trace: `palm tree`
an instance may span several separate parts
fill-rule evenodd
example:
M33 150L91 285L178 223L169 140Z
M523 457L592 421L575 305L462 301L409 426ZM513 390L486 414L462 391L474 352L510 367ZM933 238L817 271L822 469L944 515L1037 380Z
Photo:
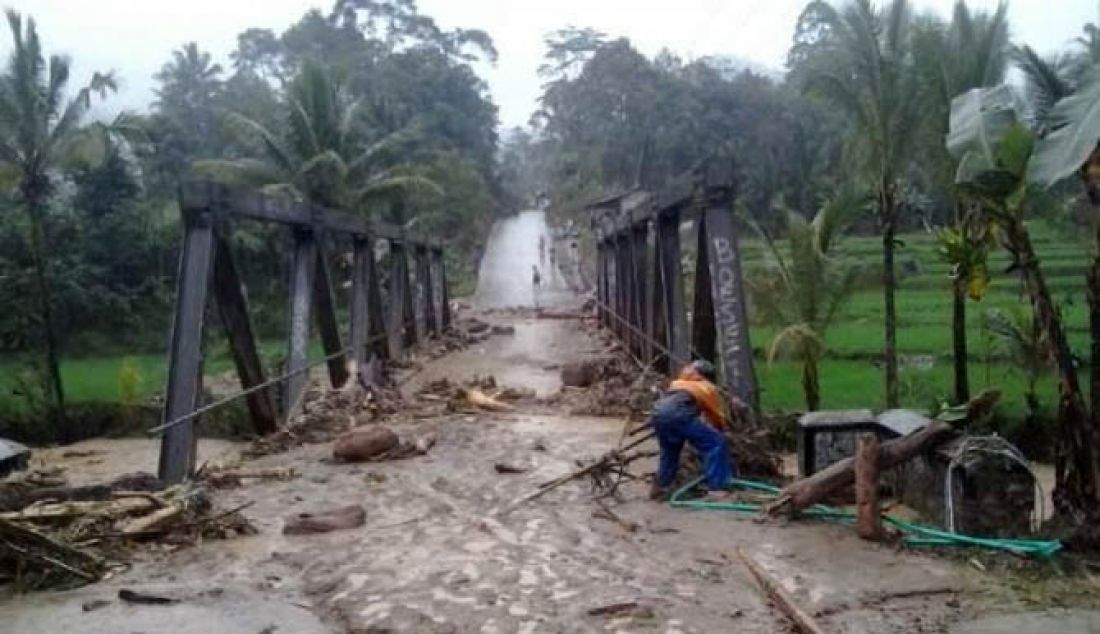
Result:
M91 133L106 130L103 126L80 128L81 121L90 107L93 93L102 96L116 88L112 75L94 74L89 84L79 90L72 99L66 100L65 94L70 75L70 63L67 58L54 55L45 60L34 19L23 20L19 13L8 9L6 16L12 35L13 48L6 69L0 77L0 185L13 188L27 217L29 229L28 242L31 257L49 381L54 419L60 425L64 420L65 393L59 367L59 345L52 308L47 237L45 226L55 188L57 168L88 154L102 137Z
M761 230L772 264L771 273L753 278L749 283L756 304L769 321L783 326L769 345L769 362L781 353L789 353L802 363L802 383L807 411L815 411L820 405L819 363L825 351L825 336L843 304L852 293L857 269L835 256L837 242L852 211L862 206L853 189L845 188L836 192L808 222L800 213L787 212L786 253Z
M246 158L196 161L194 171L228 182L258 187L266 191L331 207L359 210L366 201L387 197L416 188L438 189L434 183L420 175L412 165L403 160L407 155L404 150L417 139L417 129L412 127L373 137L365 127L362 102L351 97L343 82L318 63L307 60L289 86L284 99L284 133L276 134L258 122L239 113L230 113L227 118L228 126L250 155Z
M161 139L160 150L171 158L170 170L176 174L181 173L193 157L208 155L218 147L217 104L224 91L224 83L221 79L223 68L212 61L210 54L200 50L193 41L172 52L172 59L153 76L161 85L155 92L157 97L153 107L167 125L165 131L167 138Z
M924 22L916 35L916 61L924 86L923 95L933 116L927 118L932 127L926 138L936 140L929 149L933 175L954 197L954 227L941 232L941 256L952 266L952 292L953 298L952 331L955 388L954 397L956 405L969 400L968 351L966 332L966 298L980 299L989 275L984 260L990 245L988 228L983 226L979 215L964 208L954 187L957 164L940 141L947 133L951 99L972 88L995 86L1003 81L1008 63L1008 36L1007 5L1001 2L993 13L971 12L964 0L955 3L951 23L945 27L937 21Z
M852 0L839 9L819 0L805 10L815 12L825 33L815 53L805 59L803 88L824 98L846 113L856 129L853 151L860 160L864 177L872 183L877 196L877 213L883 242L884 352L886 370L886 404L892 408L898 405L898 368L896 342L896 281L894 260L902 183L921 109L917 98L919 85L913 66L910 10L906 0L892 0L880 11L867 0Z

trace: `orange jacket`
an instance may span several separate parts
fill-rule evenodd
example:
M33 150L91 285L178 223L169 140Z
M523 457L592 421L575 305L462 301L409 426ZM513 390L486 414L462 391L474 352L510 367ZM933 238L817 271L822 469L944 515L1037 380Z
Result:
M684 391L691 395L707 422L718 429L726 429L728 422L717 386L707 380L689 365L683 369L678 377L670 383L669 391Z

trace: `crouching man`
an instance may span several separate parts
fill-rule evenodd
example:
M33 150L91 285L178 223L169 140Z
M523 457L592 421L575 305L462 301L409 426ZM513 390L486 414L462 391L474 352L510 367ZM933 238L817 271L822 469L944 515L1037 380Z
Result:
M684 368L678 377L670 385L668 391L655 402L650 422L656 434L660 447L659 466L651 492L651 499L666 499L678 472L681 454L685 441L695 448L702 459L704 480L711 497L724 497L727 493L735 472L729 454L727 437L721 432L729 426L716 383L716 371L712 364L704 360L696 360Z

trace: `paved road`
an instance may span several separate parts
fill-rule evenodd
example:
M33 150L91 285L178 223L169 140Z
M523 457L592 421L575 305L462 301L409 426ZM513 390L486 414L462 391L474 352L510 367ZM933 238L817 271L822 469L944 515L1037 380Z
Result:
M480 266L478 283L474 299L476 305L482 308L492 308L535 305L537 301L540 306L560 305L574 300L556 266L551 265L549 255L551 241L544 211L527 210L497 222L493 228ZM542 281L537 297L532 282L532 267L538 267ZM544 237L545 249L540 259L539 237Z

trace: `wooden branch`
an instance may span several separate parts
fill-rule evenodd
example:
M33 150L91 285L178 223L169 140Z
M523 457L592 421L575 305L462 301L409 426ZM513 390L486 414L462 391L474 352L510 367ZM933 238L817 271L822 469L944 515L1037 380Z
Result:
M770 575L753 559L738 548L736 552L738 557L762 588L765 593L794 623L798 630L807 634L824 634L824 630L820 626L810 615L800 608L793 597L783 589L781 585Z
M792 514L819 502L834 491L852 484L855 480L855 459L851 457L837 462L807 478L796 481L782 490L778 499L763 509L766 514L773 515L783 512ZM935 421L908 435L882 444L879 450L879 471L888 470L913 458L928 449L946 440L956 432L949 424Z

